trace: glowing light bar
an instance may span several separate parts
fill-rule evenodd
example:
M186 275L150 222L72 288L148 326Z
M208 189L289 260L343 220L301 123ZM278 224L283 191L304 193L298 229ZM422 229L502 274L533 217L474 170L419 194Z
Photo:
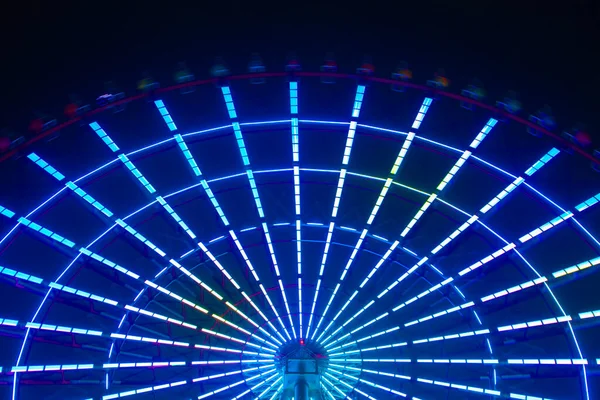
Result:
M202 176L201 172L195 160L185 142L183 138L180 134L176 134L174 137L180 149L181 150L193 171L196 176Z
M71 181L69 181L64 185L71 190L91 205L108 217L111 218L114 214L107 208L88 194L81 188Z
M350 124L346 142L345 145L344 153L342 163L343 166L347 166L349 162L350 157L354 138L356 132L356 128L357 124L356 121L352 121ZM340 192L340 196L341 198L341 194ZM339 185L338 188L339 190ZM337 199L337 194L336 197Z
M464 223L446 238L438 245L430 252L435 255L437 253L464 231L476 221L480 218L476 215L473 215L469 220Z
M94 130L94 131L103 141L113 152L116 152L120 150L119 148L113 141L100 126L97 122L93 122L88 125Z
M356 93L355 98L352 114L353 119L354 118L358 118L359 116L364 96L365 89L365 85L358 85Z
M34 231L38 232L51 239L58 243L60 243L72 249L75 245L75 243L40 225L21 216L18 220L19 223L29 228Z
M235 108L231 94L230 89L228 86L225 86L221 87L222 92L230 118L233 119L237 118L237 114L236 113Z
M159 256L164 257L166 256L166 253L156 246L150 241L138 232L132 227L121 219L117 219L115 222L133 236L145 245L157 253Z
M426 114L432 103L432 99L430 98L425 98L415 119L412 125L412 129L419 129L420 126Z
M461 156L452 168L447 174L437 187L437 190L440 191L444 189L458 171L471 155L473 153L469 150L465 150Z
M192 169L195 175L200 178L201 185L212 204L222 221L226 228L229 224L220 205L214 195L208 184L191 153L188 148L183 138L180 134L176 134L174 137L178 144L181 150Z
M160 204L181 227L192 239L196 239L196 236L189 228L185 223L173 209L161 196L158 196L157 199Z
M428 198L403 231L401 235L403 239L409 232L416 223L429 207L437 197L437 194L433 193Z
M483 140L491 130L494 127L498 121L494 118L490 118L486 125L484 127L472 142L470 145L471 148L476 149Z
M597 203L600 201L600 193L590 198L576 206L575 209L579 212L583 211L588 208Z
M545 155L525 172L526 175L531 176L541 168L553 158L561 152L557 149L553 147L552 149L548 151L546 155Z
M148 192L152 194L156 192L155 188L151 185L148 181L139 171L135 166L128 158L125 154L119 154L118 157L127 168L138 180L144 187Z
M290 99L290 113L293 114L298 114L298 82L294 81L290 81L289 83Z
M177 128L164 103L162 100L156 100L154 103L165 122L170 130L170 131L174 131L178 129Z
M558 278L570 274L584 270L592 266L600 265L600 257L596 257L596 258L585 261L569 267L555 272L552 274L554 278Z
M481 302L485 302L502 297L540 284L547 282L549 278L541 277L534 280L527 281L521 284L496 292L496 293L485 296L480 299ZM600 263L600 257L599 260Z
M550 325L558 323L562 323L571 321L575 318L569 315L563 315L565 316L554 317L542 320L531 321L527 322L519 323L503 326L498 327L497 330L498 332L502 332L527 328ZM581 313L587 316L589 314ZM596 317L595 313L593 316ZM600 316L600 313L597 315Z
M522 177L518 177L504 189L484 206L478 211L482 214L486 213L495 206L510 193L525 181Z
M524 243L527 241L552 228L569 219L575 215L571 212L568 211L539 227L533 230L520 238L519 239L520 243Z
M63 180L66 177L59 172L36 154L34 153L30 153L27 157L36 164L41 167L41 168L52 176L59 181Z
M0 206L0 214L1 214L9 218L11 218L16 215L15 214L15 213L7 208Z
M493 253L483 258L479 261L466 268L459 272L459 275L462 276L472 271L477 269L491 261L510 251L517 246L513 243L509 243L509 244L500 249Z

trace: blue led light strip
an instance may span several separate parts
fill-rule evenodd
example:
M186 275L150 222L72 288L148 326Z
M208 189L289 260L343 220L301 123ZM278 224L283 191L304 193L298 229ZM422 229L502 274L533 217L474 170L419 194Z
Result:
M312 318L324 271L333 233L335 226L335 222L342 194L349 161L356 131L357 121L364 96L365 86L359 84L356 89L355 100L348 132L342 162L342 168L340 169L336 193L332 210L330 222L319 272L319 276L315 293L315 297L313 301L313 306L311 310L311 316L309 320L309 327L312 322ZM322 315L311 337L313 339L327 312L328 306ZM334 295L339 289L340 283L339 282L334 290Z
M59 172L36 154L35 153L31 153L26 157L28 158L43 169L43 170L47 172L52 176L59 181L61 181L66 177Z
M155 193L157 191L155 189L141 173L123 152L118 155L119 159L139 182L140 182L147 191L151 194ZM119 150L118 146L113 142L103 129L102 130L97 122L93 122L89 124L89 125L112 151L115 152Z
M590 198L576 206L575 209L579 212L581 212L600 201L600 193L597 194L597 195Z
M27 227L34 231L38 232L51 239L58 243L62 244L72 249L75 245L75 243L53 232L46 228L42 227L42 226L23 217L18 218L18 222L22 225Z
M156 190L140 172L125 154L119 154L118 157L127 168L138 180L150 194L156 193Z
M94 131L103 141L113 152L116 152L120 150L119 148L113 141L100 126L97 122L93 122L88 125L94 130Z
M15 213L9 209L4 207L0 205L0 214L10 219L11 218L16 215L15 214Z
M412 125L412 129L419 129L422 122L426 114L432 103L432 98L428 98L426 97L423 102L415 119Z
M278 281L281 292L289 319L294 338L297 338L296 333L284 288L281 279L278 264L271 239L268 226L265 221L264 211L263 211L253 172L250 166L250 162L239 123L237 119L237 115L231 94L230 88L224 85L221 89L223 96L229 115L232 120L232 125L244 167L255 202L258 213L261 220L264 235ZM289 337L289 335L284 326L284 330ZM279 315L276 311L275 316ZM282 336L277 330L278 335ZM299 335L302 336L302 331Z
M71 181L69 181L64 185L71 190L84 200L106 216L110 218L114 215L111 211L96 200L90 195L86 193L86 192Z
M155 100L154 103L162 117L165 122L170 130L173 131L177 130L177 128L164 103L162 100Z
M553 148L537 162L526 171L525 172L526 175L531 176L557 155L558 155L560 151L555 148Z
M303 312L302 289L302 253L301 224L300 180L299 159L299 141L298 106L298 82L290 80L289 84L291 123L292 160L293 171L294 189L294 207L296 219L295 223L296 227L296 243L297 265L298 298L299 309L298 313L300 338L303 338ZM306 332L307 338L310 330L310 329L309 327Z

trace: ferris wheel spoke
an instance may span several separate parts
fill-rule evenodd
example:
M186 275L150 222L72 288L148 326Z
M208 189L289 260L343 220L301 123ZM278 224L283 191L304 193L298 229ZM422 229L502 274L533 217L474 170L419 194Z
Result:
M331 214L331 218L319 272L317 287L319 287L323 276L334 229L345 181L348 166L354 141L354 137L356 132L357 122L363 102L366 86L362 85L358 85L356 89L355 97L344 150L341 169L340 169L337 187ZM317 325L310 339L314 339L319 327L327 313L330 303L329 301ZM313 304L316 304L318 294L317 290ZM339 282L334 291L335 294L339 286ZM308 328L310 330L310 325L311 321Z

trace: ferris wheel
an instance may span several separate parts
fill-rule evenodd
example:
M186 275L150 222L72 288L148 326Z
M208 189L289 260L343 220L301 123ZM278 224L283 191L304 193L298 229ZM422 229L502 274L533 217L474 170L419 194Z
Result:
M600 230L598 155L585 148L580 130L559 134L550 110L545 107L527 117L513 93L490 105L478 80L456 94L443 70L421 85L403 62L390 78L377 77L369 59L352 74L341 73L330 56L318 72L303 71L293 56L283 72L268 72L257 54L244 75L232 75L222 61L213 67L211 79L198 80L182 63L173 86L161 87L147 73L138 85L139 93L130 97L115 87L98 97L96 106L71 103L65 123L45 116L34 123L35 137L8 142L1 161L0 230L0 330L0 397L16 399L297 399L593 399L600 393L599 298Z

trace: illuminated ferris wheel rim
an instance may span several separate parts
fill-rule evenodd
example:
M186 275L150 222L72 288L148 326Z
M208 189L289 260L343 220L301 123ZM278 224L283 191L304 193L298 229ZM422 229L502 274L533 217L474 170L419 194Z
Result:
M127 156L142 154L147 151L150 152L155 149L163 146L174 139L170 138L163 141L129 152ZM476 156L472 157L483 166L492 169L506 177L513 178L516 176ZM115 159L99 167L77 179L73 182L80 182L86 179L91 178L96 174L101 172L119 159ZM217 132L217 136L220 136L218 132L232 126L228 125L185 134L181 136L186 137L199 136L203 134ZM406 136L406 133L378 127L363 125L359 124L360 127L376 131L383 129L379 132L384 135L391 133L397 135ZM415 139L422 139L426 143L436 146L440 146L445 149L453 152L460 153L460 150L426 138L415 136ZM528 183L525 181L525 185L542 200L547 202L562 211L562 209ZM301 123L345 126L349 123L331 121L306 121L300 120ZM418 193L427 198L431 194L415 188L409 187L398 182L392 182L395 186ZM200 185L196 184L172 192L164 196L165 199L174 197ZM275 121L265 121L262 123L242 123L239 125L268 125L289 123L289 120L279 120ZM328 170L305 168L299 170L307 172L335 174L341 172L338 170ZM370 176L349 171L348 174L364 179L383 181L386 179L380 177ZM264 174L293 171L290 167L276 170L258 170L253 172L257 174ZM214 178L208 181L209 183L231 179L245 174L239 173L231 175ZM462 210L458 207L442 199L438 199L441 203L455 210L459 210L463 214L468 217L472 217L472 215ZM146 204L137 210L123 218L124 221L147 209L155 201ZM348 228L358 234L360 230L350 227L341 227L337 226L335 230L344 230L348 231ZM317 227L317 223L306 222L301 225L304 227ZM419 255L412 254L402 247L401 250L409 254L418 259ZM484 224L481 224L485 229L492 232L497 235L491 228ZM378 240L383 239L371 232L369 235ZM94 241L95 242L109 232L104 232L101 236L97 237ZM290 225L290 223L269 225L276 226ZM250 296L258 295L262 295L261 291ZM49 197L54 198L60 191ZM288 286L295 287L297 284L289 284ZM320 229L326 224L321 223ZM39 211L43 208L38 208L34 211ZM242 299L238 304L247 300ZM287 316L283 312L280 316ZM337 245L343 245L339 243L334 243ZM559 306L558 300L554 298ZM42 303L39 307L44 307ZM241 230L247 230L247 228Z
M495 115L509 119L555 140L565 147L569 148L595 164L600 164L600 160L581 148L543 127L509 112L475 99L424 85L409 82L371 76L361 76L353 74L322 72L305 72L300 71L292 73L294 77L325 77L366 81L415 89L436 96L446 97L463 103L467 103L491 112ZM114 102L110 104L94 109L82 116L75 117L43 132L14 149L0 156L0 163L36 142L77 122L91 117L120 105L147 98L150 93L141 93ZM266 78L289 77L291 73L285 72L265 72L246 74L232 75L225 78L213 78L182 83L157 89L152 93L159 94L176 90L211 84L218 84L222 82L241 80L249 80L255 78Z
M132 156L143 153L145 151L149 151L165 144L175 145L173 137L166 140L128 153L127 156ZM392 134L403 136L407 136L407 133L380 128L357 124L358 127L375 131L379 133ZM497 172L499 172L508 177L515 178L515 176L489 163L472 155L472 158L476 160L486 167L494 169ZM223 129L231 128L232 124L220 127L214 128L198 132L194 132L182 135L183 138L191 137L205 133L213 132L217 132ZM430 140L419 136L415 136L415 140L423 140L430 144L440 146L454 152L461 153L462 151ZM299 123L316 124L320 123L347 127L348 123L342 123L331 121L309 121L300 119ZM103 170L118 159L116 159L74 181L75 182L79 182L86 179ZM565 212L560 207L555 204L548 198L525 182L526 185L540 198L549 203L554 207ZM283 120L281 121L268 121L261 123L240 123L241 126L245 126L265 124L273 124L282 123L289 124L291 120ZM164 196L164 198L169 198L197 186L199 184L176 191ZM244 175L244 173L223 177L208 180L209 183L219 180L225 180L240 175ZM147 208L151 203L149 203L135 212L123 218L125 220ZM360 176L359 174L353 173L357 176L367 179L376 179L382 181L386 180L384 178ZM278 172L274 170L267 171L253 171L257 174L263 173ZM326 172L339 174L340 170L329 170ZM164 91L176 89L180 87L180 85L165 89ZM266 74L269 76L285 76L285 74ZM301 171L311 171L311 168L300 168ZM278 171L291 171L291 168L285 168ZM421 192L425 196L429 196L430 193ZM204 81L207 83L213 82L215 80ZM39 206L35 211L42 209ZM141 98L144 96L136 96L136 98ZM393 183L401 186L405 186L397 183ZM455 209L458 208L448 204ZM486 225L482 225L486 228L489 229ZM353 174L349 170L348 174ZM309 226L307 221L307 224L302 226ZM41 308L43 305L43 301L40 306ZM335 76L340 77L337 73ZM322 173L326 171L318 171ZM100 238L99 236L94 242ZM558 301L555 299L559 307ZM337 229L341 229L338 226ZM586 368L583 365L582 368ZM390 81L395 83L395 81ZM107 233L106 231L103 235Z

